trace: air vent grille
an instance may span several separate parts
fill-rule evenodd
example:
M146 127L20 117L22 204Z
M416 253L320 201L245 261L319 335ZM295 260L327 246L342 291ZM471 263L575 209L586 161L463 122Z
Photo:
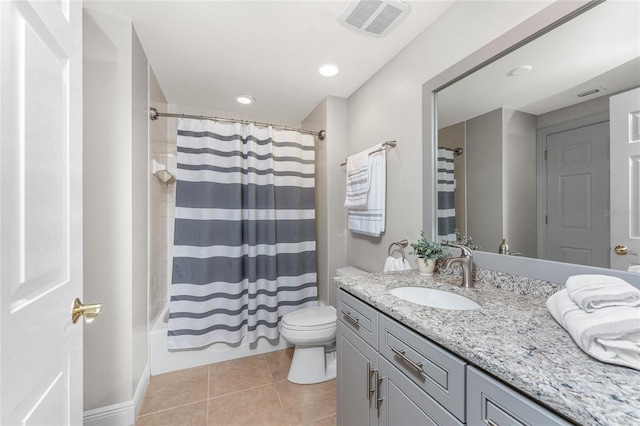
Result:
M403 19L410 11L410 7L405 3L399 0L385 0L381 1L365 0L351 0L338 17L338 21L344 26L355 31L366 34L379 37L385 35Z

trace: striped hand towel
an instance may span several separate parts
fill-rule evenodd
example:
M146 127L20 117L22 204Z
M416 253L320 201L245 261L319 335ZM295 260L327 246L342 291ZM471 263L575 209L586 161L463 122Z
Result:
M352 209L348 210L348 228L353 232L376 237L380 236L385 231L386 201L386 149L380 144L373 148L369 156L370 178L370 185L367 200L367 208L363 210L358 210Z
M370 180L369 155L371 150L367 150L347 157L347 164L346 195L344 206L349 209L366 209L368 194L370 186Z

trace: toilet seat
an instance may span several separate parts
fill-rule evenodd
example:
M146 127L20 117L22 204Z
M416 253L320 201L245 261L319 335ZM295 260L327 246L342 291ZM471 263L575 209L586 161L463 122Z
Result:
M337 313L335 308L331 306L318 306L320 307L308 308L292 312L283 316L281 323L282 328L285 328L294 331L316 331L330 329L336 327L336 323Z

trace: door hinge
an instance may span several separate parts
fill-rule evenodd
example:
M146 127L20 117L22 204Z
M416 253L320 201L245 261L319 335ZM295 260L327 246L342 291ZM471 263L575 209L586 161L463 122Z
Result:
M544 159L547 160L547 155L548 151L546 149L544 152Z
M548 215L545 215L545 224L548 225Z

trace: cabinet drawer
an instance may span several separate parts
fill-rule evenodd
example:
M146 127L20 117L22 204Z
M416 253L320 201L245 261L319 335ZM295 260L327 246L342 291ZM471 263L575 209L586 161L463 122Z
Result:
M466 363L438 347L413 331L385 316L380 314L379 335L379 351L387 360L450 412L462 422L465 423L465 369Z
M378 314L376 310L343 290L338 290L337 313L337 318L345 324L350 329L375 349L377 349L378 337Z
M467 370L467 399L468 407L467 411L468 425L473 426L498 425L496 426L545 425L549 426L556 425L569 425L569 423L543 407L473 367L469 366Z

